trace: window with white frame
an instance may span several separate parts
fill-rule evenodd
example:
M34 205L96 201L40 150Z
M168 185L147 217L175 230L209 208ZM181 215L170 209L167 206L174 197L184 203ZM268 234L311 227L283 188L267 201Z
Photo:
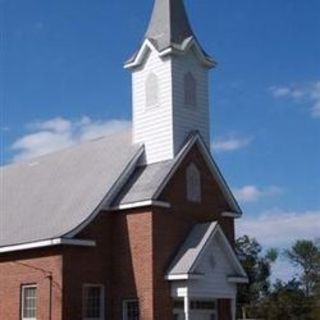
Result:
M89 285L89 284L83 286L83 318L86 320L100 320L104 319L104 287L101 285Z
M152 71L148 76L146 80L145 88L146 94L146 106L147 108L154 107L158 106L159 102L159 87L158 78Z
M37 286L35 285L23 285L21 288L21 311L22 315L21 316L22 320L36 320L37 318Z
M128 300L124 300L123 303L123 320L139 320L139 313L140 315L139 307L139 303L138 299L132 299Z
M186 107L196 107L197 103L197 85L196 80L190 71L185 75L184 80L184 102Z
M192 202L199 203L201 202L201 178L200 173L198 169L194 163L192 163L187 167L186 174L186 178L187 196L187 200Z

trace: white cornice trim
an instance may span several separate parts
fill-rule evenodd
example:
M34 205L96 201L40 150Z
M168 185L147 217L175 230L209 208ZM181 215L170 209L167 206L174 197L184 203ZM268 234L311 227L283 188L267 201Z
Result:
M217 64L212 58L205 56L202 50L197 42L193 37L189 37L183 41L181 45L177 44L173 44L172 47L166 49L160 52L159 55L161 57L172 54L184 54L190 50L192 48L194 48L196 54L200 60L202 64L209 68L215 67Z
M125 69L128 69L133 68L139 66L142 62L145 56L148 52L149 51L158 51L149 39L145 39L145 40L139 50L135 58L132 62L126 63L124 66Z
M222 212L221 215L222 217L233 218L241 218L241 214L234 212Z
M165 278L166 280L171 281L188 280L194 280L201 279L205 276L202 274L175 274L171 275L166 275Z
M118 206L116 206L109 209L114 211L118 210L124 210L142 207L153 206L165 208L170 208L171 206L171 204L167 202L152 200L148 200L144 201L141 201L129 203L121 204Z
M92 247L96 245L95 241L85 240L74 239L58 238L54 238L56 239L51 239L47 240L32 242L27 243L8 246L2 247L0 247L0 253L6 253L10 252L27 250L40 248L56 246L63 245L75 246L79 246Z
M125 64L123 68L128 69L134 68L142 64L146 54L150 51L156 51L160 57L164 57L168 55L175 54L184 54L188 52L192 48L194 48L196 54L201 62L205 67L212 68L216 66L217 64L212 58L205 56L198 43L193 37L189 37L182 42L182 44L173 44L169 47L161 51L158 50L149 39L145 39L136 56L133 61Z

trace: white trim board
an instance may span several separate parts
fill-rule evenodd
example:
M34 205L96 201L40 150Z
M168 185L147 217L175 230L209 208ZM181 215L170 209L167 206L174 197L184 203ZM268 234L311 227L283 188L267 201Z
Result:
M151 200L144 200L146 201L142 201L127 203L121 204L117 206L111 208L109 209L114 211L118 210L124 210L142 207L152 206L166 208L170 208L171 206L171 204L167 202Z
M222 212L221 216L223 217L232 218L240 218L241 216L241 214L234 212Z
M51 239L21 244L0 247L0 253L5 253L10 252L27 250L40 248L56 246L62 245L77 246L92 247L96 245L95 241L85 240L72 239L58 238L54 238L56 239Z
M194 47L197 56L200 61L204 67L209 68L214 68L217 64L213 59L206 56L204 54L195 38L192 36L184 40L182 44L175 44L161 51L158 50L149 39L145 39L138 52L133 60L124 64L124 69L129 69L137 67L143 63L145 57L149 50L158 52L159 57L164 57L168 55L175 54L185 54Z
M202 274L176 274L170 275L170 274L165 276L165 279L169 281L189 280L201 279L205 276Z

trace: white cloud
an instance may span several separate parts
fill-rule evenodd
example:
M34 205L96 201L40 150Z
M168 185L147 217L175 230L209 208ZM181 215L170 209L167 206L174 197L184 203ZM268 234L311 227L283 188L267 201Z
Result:
M31 132L16 140L11 147L15 154L12 161L17 161L29 159L52 152L75 145L83 141L92 139L110 134L122 130L126 129L130 126L130 122L125 120L108 120L104 121L100 120L96 121L88 117L84 117L77 121L73 121L60 117L50 119L48 120L29 124L27 127Z
M218 138L214 140L211 147L213 152L228 152L238 150L246 147L252 142L252 138L243 136L235 135L234 134L226 137Z
M320 210L300 212L290 211L285 211L278 209L273 210L267 211L255 217L246 218L245 215L237 224L238 235L248 234L249 236L254 237L264 246L274 246L282 248L286 247L298 239L315 239L320 237Z
M313 99L314 103L314 104L311 111L314 118L320 118L320 81L319 81L315 83L314 84L311 91L311 98Z
M320 81L316 81L306 85L301 85L279 86L280 87L274 86L270 88L271 94L276 98L286 98L295 100L297 102L302 102L311 104L310 111L312 117L316 118L320 118Z
M236 225L237 229L237 237L246 234L256 239L265 249L273 247L279 249L280 255L276 262L272 268L272 281L274 281L278 278L287 281L297 276L298 270L291 265L281 254L284 250L290 247L296 240L301 239L316 240L320 235L320 210L306 211L302 212L288 211L277 209L266 211L254 217L246 217L245 213L242 219L238 220Z
M271 91L274 97L282 97L289 96L291 93L291 89L287 87L273 87L272 86Z
M283 189L279 187L275 186L270 186L262 188L252 185L247 185L240 188L234 188L233 191L235 196L238 201L243 202L254 202L259 200L264 197L268 197L278 195L282 193L283 193Z

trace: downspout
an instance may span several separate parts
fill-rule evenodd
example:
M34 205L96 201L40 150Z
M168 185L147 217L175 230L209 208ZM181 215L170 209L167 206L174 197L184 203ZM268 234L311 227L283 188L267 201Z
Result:
M52 293L53 277L51 271L46 277L49 281L49 297L48 314L48 320L52 320Z

